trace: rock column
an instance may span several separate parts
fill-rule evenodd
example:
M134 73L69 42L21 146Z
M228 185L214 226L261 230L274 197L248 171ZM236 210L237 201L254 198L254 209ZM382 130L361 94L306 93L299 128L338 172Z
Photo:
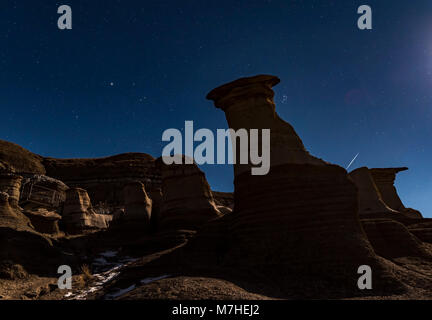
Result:
M66 229L69 233L79 233L88 230L104 229L108 227L108 224L112 217L108 215L96 214L92 207L91 201L85 189L78 188L72 188L66 191L66 199L63 212L63 222Z
M0 174L0 191L7 193L9 196L9 202L14 206L18 206L18 204L20 197L20 191L22 179L22 177L14 174Z
M273 86L280 82L275 76L262 75L237 80L215 89L208 94L207 98L213 100L216 106L224 111L229 127L235 130L242 129L271 129L271 143L270 148L271 162L270 171L266 176L251 175L250 165L234 164L235 180L235 202L230 229L233 236L231 249L225 257L226 263L239 267L253 267L255 271L259 270L278 281L283 287L292 289L313 286L318 292L317 279L325 291L341 292L345 291L358 292L357 281L357 268L363 264L374 265L378 288L383 269L361 227L358 215L357 189L343 168L328 163L310 155L292 126L280 118L275 111ZM386 283L387 289L393 285Z
M376 168L370 169L371 174L384 202L391 208L400 212L408 217L415 218L423 218L420 212L416 210L410 208L406 208L399 197L396 189L394 185L395 178L397 173L408 170L408 167L402 167L398 168Z
M128 222L139 222L143 223L148 227L150 226L150 222L152 209L152 200L148 196L142 183L138 181L126 184L124 188L125 212L124 220Z

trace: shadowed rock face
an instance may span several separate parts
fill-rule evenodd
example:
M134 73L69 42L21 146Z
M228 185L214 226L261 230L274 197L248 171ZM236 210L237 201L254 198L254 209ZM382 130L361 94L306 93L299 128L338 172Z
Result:
M24 216L17 206L13 204L13 199L11 204L10 198L8 193L0 191L0 226L11 227L16 228L27 229L31 229L30 220Z
M63 223L67 232L72 233L79 233L86 230L103 229L107 228L109 222L112 218L111 216L107 215L96 214L92 207L91 202L86 190L78 188L72 188L66 191L66 199L62 216L63 216Z
M23 177L12 174L2 174L0 177L0 226L14 228L14 229L31 230L33 229L29 219L22 213L20 208L18 205L18 201L20 194L20 190L22 178Z
M17 204L16 198L17 198L16 190L19 190L20 177L10 175L10 183L4 185L13 186L12 191L12 198L8 193L0 191L0 262L11 261L12 263L24 266L26 270L43 275L48 274L55 274L58 266L58 261L71 261L63 259L59 251L53 247L52 242L47 238L36 232L28 217L23 214ZM3 176L3 182L7 179ZM43 258L43 263L40 262Z
M349 175L354 182L358 190L359 208L359 214L362 216L366 215L387 214L397 215L400 213L397 211L392 209L385 204L381 197L381 194L376 186L371 174L367 167L363 167L352 171Z
M59 209L65 201L66 195L66 190L70 188L62 182L53 178L42 175L30 175L26 174L23 179L20 200L20 205L24 206L28 205L32 207L37 206L53 209Z
M71 187L86 189L95 206L101 202L114 207L124 204L124 196L123 189L129 182L139 181L143 183L147 191L151 191L156 189L160 189L160 175L155 165L155 160L151 155L140 153L127 153L109 157L93 159L62 159L44 158L44 164L48 175L62 181Z
M24 214L29 218L36 231L46 234L51 234L53 235L59 233L59 221L61 217L60 213L62 209L66 196L66 191L68 188L63 182L43 175L38 175L26 174L23 179L20 198L20 205L23 209Z
M118 206L124 206L123 190L124 186L130 182L135 181L139 181L143 183L149 193L155 190L160 190L160 185L161 181L160 174L155 166L155 159L150 155L142 153L127 153L103 158L87 159L59 159L39 156L15 144L6 141L0 140L0 172L4 171L11 172L26 176L30 174L39 175L45 175L59 180L71 187L84 188L88 193L96 206L101 202L109 206L113 212Z
M152 200L148 197L143 184L137 181L138 182L132 182L128 184L124 187L125 213L123 220L129 222L139 222L144 224L148 227L150 227L150 223L152 210Z
M272 87L281 81L276 77L265 75L262 75L253 77L240 79L217 88L213 90L207 95L207 99L213 100L216 107L222 109L225 113L229 128L236 130L241 129L271 129L270 147L271 153L271 166L290 163L295 164L303 164L326 165L324 161L310 155L305 148L301 140L291 125L280 118L276 112L273 100L274 93ZM250 165L235 164L234 169L235 175L239 175L243 172L250 172ZM239 143L235 154L240 155Z
M216 207L210 187L203 172L194 164L174 164L168 165L164 164L161 158L157 160L161 171L162 179L162 202L160 214L160 224L161 228L188 229L194 229L213 219L220 217L222 215Z
M17 206L19 201L20 195L20 191L22 179L22 177L14 174L0 174L0 191L7 193L9 196L9 201L13 206Z
M61 216L55 212L42 208L38 208L37 210L25 211L24 210L24 214L30 219L31 223L35 229L37 231L44 234L49 234L54 235L60 232L58 223L61 218Z
M396 221L389 219L362 219L362 225L376 253L381 256L390 259L401 257L423 257L431 259L432 258L425 248L421 241L415 236L402 224Z
M295 288L296 277L301 278L301 286L307 287L325 275L328 282L320 284L335 292L358 292L357 283L357 268L364 264L373 266L377 282L386 282L386 271L377 258L360 225L358 214L357 190L344 169L338 166L329 164L310 155L291 125L280 119L275 110L273 99L274 94L271 87L279 82L278 78L265 75L240 79L218 88L209 93L207 97L215 101L215 105L224 111L230 128L236 129L271 129L271 171L265 176L252 176L248 165L234 165L235 175L235 200L234 211L231 217L232 246L224 257L226 264L234 266L252 266L274 278L286 288ZM387 288L394 287L387 283ZM394 285L397 281L390 280Z
M376 185L381 195L383 200L390 208L398 211L408 217L415 218L422 218L421 212L410 208L406 208L403 204L397 193L394 183L397 173L408 170L405 166L400 168L376 168L370 169L371 174Z

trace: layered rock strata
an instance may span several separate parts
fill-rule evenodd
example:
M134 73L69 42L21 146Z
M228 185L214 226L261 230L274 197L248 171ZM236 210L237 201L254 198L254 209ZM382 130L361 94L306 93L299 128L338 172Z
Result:
M29 219L22 213L16 205L14 205L14 200L10 198L8 193L0 191L0 226L6 227L10 227L22 229L27 229L31 230L32 226Z
M362 222L362 226L366 233L368 238L377 254L385 258L392 259L402 257L422 257L431 259L432 257L425 248L422 242L415 236L401 223L391 219L364 219Z
M16 144L6 141L0 140L0 168L4 168L10 171L22 173L45 174L45 169L42 163L44 158L31 152L27 150Z
M19 201L20 197L20 191L22 179L22 177L14 174L0 174L0 191L7 193L9 196L9 202L14 206L18 206Z
M0 191L0 263L7 261L13 264L21 265L30 272L44 275L51 274L56 274L59 261L68 264L71 260L54 247L50 239L42 235L35 231L28 217L23 214L20 207L17 204L19 185L21 180L19 176L9 175L9 182L5 182L6 176L2 176L3 186L8 192Z
M155 166L155 160L151 155L140 153L127 153L109 157L93 159L63 159L45 158L43 163L49 176L60 180L70 187L74 187L86 189L94 204L102 202L114 207L125 204L123 188L130 182L139 181L144 184L147 191L152 191L160 188L161 179L158 170Z
M152 211L152 200L148 196L145 189L144 185L140 182L136 181L127 184L124 188L125 209L125 213L123 219L126 222L131 222L143 224L147 228L149 228L151 219Z
M60 232L59 227L59 221L61 220L61 216L56 212L47 210L48 209L41 207L36 208L26 208L23 213L29 218L34 229L40 233L47 234L55 235Z
M79 188L72 188L66 191L66 199L62 216L62 222L65 228L68 233L79 233L88 230L106 229L109 223L112 219L111 215L98 214L93 210L91 202L86 190Z
M234 164L235 182L235 202L231 220L230 231L232 235L232 246L223 259L226 265L247 267L253 266L254 270L260 270L279 282L282 286L293 290L308 286L317 286L316 280L321 279L320 284L331 291L358 294L356 269L364 264L373 266L378 284L375 287L382 289L398 286L398 282L387 277L386 267L377 258L360 225L358 213L357 189L343 168L325 162L310 155L291 125L280 119L275 110L273 86L279 83L279 78L272 76L263 75L254 77L240 79L215 89L208 94L207 98L213 100L216 106L224 111L229 127L235 130L242 129L271 129L271 143L270 147L271 163L270 172L264 176L251 175L251 164Z
M211 220L218 218L222 215L216 207L210 187L203 172L194 164L178 164L166 165L160 157L157 164L160 168L162 179L162 197L160 213L160 228L191 229L195 229Z
M361 217L373 216L375 217L381 215L384 217L388 215L397 215L401 214L397 211L392 209L385 204L368 168L366 167L362 167L352 171L349 175L354 182L358 190L359 209L359 213Z
M59 180L43 175L27 175L23 178L20 200L20 205L23 206L29 205L33 207L38 206L49 209L60 209L62 206L66 198L66 191L69 187Z
M405 166L400 168L376 168L370 169L371 174L376 185L381 195L384 202L392 209L400 212L406 216L412 218L422 218L421 212L410 208L406 208L400 199L394 184L396 178L396 174L400 172L408 170Z

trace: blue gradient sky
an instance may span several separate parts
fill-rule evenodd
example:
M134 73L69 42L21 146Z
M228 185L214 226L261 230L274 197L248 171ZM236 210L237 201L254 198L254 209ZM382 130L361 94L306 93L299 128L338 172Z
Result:
M0 7L0 138L17 143L38 154L56 157L98 157L127 152L144 152L159 156L164 145L161 140L162 132L168 128L183 128L185 120L193 120L196 128L227 128L224 114L205 99L206 93L216 86L240 77L264 73L276 75L283 81L275 89L278 114L293 125L311 154L345 167L356 154L360 153L351 169L361 166L376 167L407 166L411 169L398 175L397 186L405 205L421 210L425 216L432 216L432 172L430 168L432 155L432 1L313 1L232 1L109 1L1 1ZM227 165L203 166L212 189L232 191L232 168ZM373 8L373 31L360 31L357 27L357 7L367 3ZM57 6L69 4L73 11L73 31L57 30Z

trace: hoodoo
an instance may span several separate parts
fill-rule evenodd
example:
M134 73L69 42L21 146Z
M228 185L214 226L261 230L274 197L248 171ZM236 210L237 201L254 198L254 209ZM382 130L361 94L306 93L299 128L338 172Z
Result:
M394 185L395 178L397 173L408 170L408 167L402 167L400 168L376 168L370 169L373 178L377 187L381 194L383 201L391 208L400 212L406 216L412 218L422 218L421 212L410 208L406 208L399 197L396 189Z
M17 206L20 198L20 191L22 179L22 177L18 175L7 173L2 173L4 174L0 174L0 191L2 191L8 194L9 196L9 201L13 206Z
M261 75L253 77L240 79L215 89L208 94L207 98L213 100L216 106L224 111L229 127L235 130L242 128L248 129L271 129L271 143L270 147L271 161L270 172L263 176L251 176L249 165L235 164L235 204L230 231L233 237L232 246L224 258L227 265L251 267L276 280L285 289L316 288L308 292L297 292L306 295L317 295L320 289L333 294L344 293L359 294L357 283L357 270L360 265L371 265L374 270L374 278L377 284L390 278L381 275L387 272L376 256L361 227L358 215L357 189L348 177L345 169L328 163L309 154L292 126L280 118L275 111L273 86L280 82L276 76ZM388 283L382 287L395 287Z
M362 167L352 171L349 175L354 182L358 189L359 209L359 213L361 218L368 217L388 217L389 214L394 216L399 215L398 211L392 209L385 204L377 187L373 179L369 169L366 167Z

